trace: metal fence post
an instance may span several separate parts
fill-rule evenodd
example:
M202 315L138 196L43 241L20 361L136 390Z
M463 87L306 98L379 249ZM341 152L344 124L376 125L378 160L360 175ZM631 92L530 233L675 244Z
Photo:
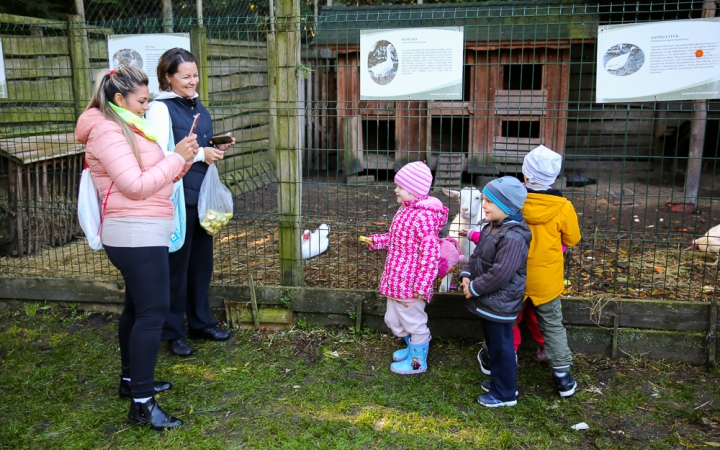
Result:
M89 101L91 96L90 92L91 84L89 65L89 55L87 39L86 26L82 18L77 15L68 15L69 33L69 46L72 69L72 74L73 94L75 111L78 118L85 108L85 104Z
M269 86L271 102L270 108L274 110L270 133L271 153L274 145L276 171L279 184L278 194L280 279L282 285L299 286L304 285L303 266L301 256L300 229L302 190L302 172L301 151L299 146L298 95L297 69L299 62L300 45L299 26L299 0L277 0L275 6L275 28L268 42L274 41L274 46L268 48L268 64Z

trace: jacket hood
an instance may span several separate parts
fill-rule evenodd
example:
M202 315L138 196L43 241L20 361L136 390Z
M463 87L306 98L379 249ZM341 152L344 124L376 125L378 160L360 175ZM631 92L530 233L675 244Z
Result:
M449 209L443 205L440 200L429 195L428 197L423 199L405 202L404 207L425 211L429 215L430 221L433 225L433 233L438 234L442 228L448 221Z
M82 113L78 120L75 132L76 140L82 144L86 144L90 134L97 125L107 120L97 108L91 108Z
M162 100L176 98L184 98L172 91L160 91L153 99L153 101L158 100ZM197 98L200 95L196 92L194 97L193 98L193 99Z
M534 193L530 192L522 209L522 213L528 224L536 225L546 223L558 214L558 213L568 201L566 198L550 194Z

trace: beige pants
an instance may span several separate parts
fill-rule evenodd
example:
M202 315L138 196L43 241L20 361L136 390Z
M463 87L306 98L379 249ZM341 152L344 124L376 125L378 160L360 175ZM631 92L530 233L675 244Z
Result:
M427 325L428 316L425 312L426 301L420 300L401 301L391 297L387 297L387 310L385 316L385 322L392 332L399 337L403 337L411 335L411 341L415 344L425 342L430 336L430 331Z

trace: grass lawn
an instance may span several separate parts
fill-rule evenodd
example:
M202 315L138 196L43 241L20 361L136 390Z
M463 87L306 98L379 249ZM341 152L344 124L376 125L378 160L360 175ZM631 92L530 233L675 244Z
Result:
M428 373L415 376L399 376L389 371L392 350L399 348L399 339L375 333L356 334L346 329L295 329L288 331L238 332L227 342L194 341L195 354L185 360L174 356L163 344L156 371L157 379L172 381L175 388L157 397L162 407L186 421L186 425L174 432L157 432L125 423L129 401L117 398L119 363L116 317L71 309L29 306L0 312L0 449L201 449L248 448L333 449L356 448L425 449L451 448L594 449L667 449L720 447L720 370L631 358L616 361L577 355L574 373L580 388L574 397L562 400L556 393L548 368L534 362L529 352L520 351L518 406L509 408L486 409L475 402L484 378L475 359L479 343L435 339L431 345ZM590 429L576 432L570 426L585 421Z

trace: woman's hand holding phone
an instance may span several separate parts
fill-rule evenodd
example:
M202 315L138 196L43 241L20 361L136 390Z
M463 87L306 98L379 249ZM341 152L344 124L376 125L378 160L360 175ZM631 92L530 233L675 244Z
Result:
M228 150L231 146L235 144L235 139L228 133L224 135L214 136L210 139L210 143L216 146L220 151L224 152Z
M198 152L199 148L195 134L191 134L191 135L185 138L176 144L174 151L185 159L186 163L194 159Z

